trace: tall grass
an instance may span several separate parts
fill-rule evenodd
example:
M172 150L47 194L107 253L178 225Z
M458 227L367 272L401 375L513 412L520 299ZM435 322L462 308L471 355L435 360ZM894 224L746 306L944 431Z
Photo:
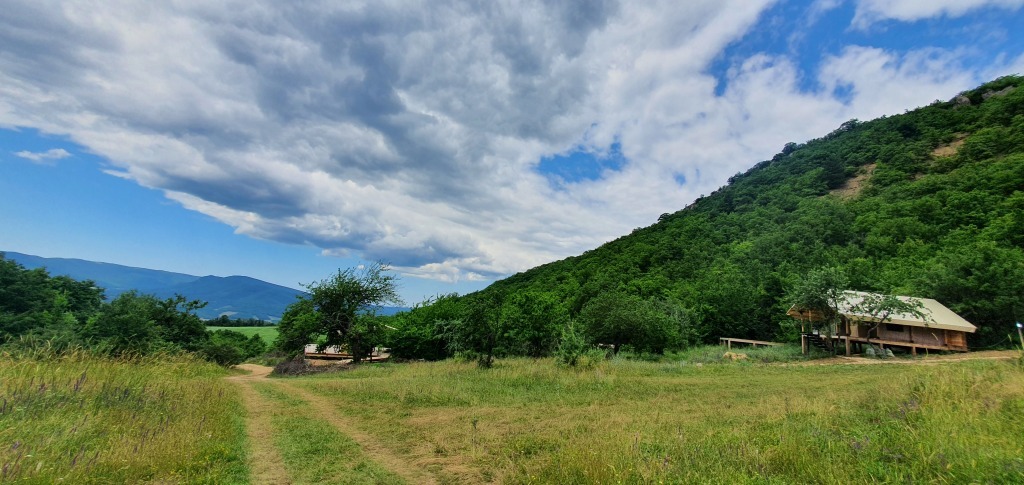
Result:
M0 481L24 481L38 483L126 483L148 481L203 483L239 483L247 481L244 429L238 409L235 389L221 379L226 373L219 367L188 356L169 354L117 359L99 356L83 350L59 352L44 348L0 353Z
M583 372L558 366L551 360L512 359L499 361L493 370L480 370L470 363L449 362L367 366L349 372L296 379L296 383L336 401L338 411L380 436L390 447L419 462L433 466L440 481L501 481L513 483L656 483L660 482L757 483L970 482L1022 483L1024 475L1024 373L1015 362L960 362L930 366L884 365L767 366L756 364L723 364L693 365L692 358L659 362L613 359Z

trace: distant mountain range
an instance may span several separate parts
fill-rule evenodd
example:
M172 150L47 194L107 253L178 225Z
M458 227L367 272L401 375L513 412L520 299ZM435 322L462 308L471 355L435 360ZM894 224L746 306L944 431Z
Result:
M202 318L210 319L225 315L234 318L254 318L271 321L278 321L286 308L305 292L244 276L199 276L76 259L48 258L14 252L3 252L7 259L14 261L29 269L45 267L51 275L65 275L77 280L91 280L106 290L108 300L115 298L122 293L133 289L145 294L152 294L160 298L166 298L181 294L191 300L207 301L208 305L196 313ZM406 309L397 307L381 307L378 313L390 315Z

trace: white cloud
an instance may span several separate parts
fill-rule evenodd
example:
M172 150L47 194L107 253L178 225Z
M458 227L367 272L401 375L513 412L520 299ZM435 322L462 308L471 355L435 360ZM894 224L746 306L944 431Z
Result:
M493 278L583 251L680 208L784 145L827 133L849 118L865 119L928 102L978 83L958 67L961 52L917 51L903 54L855 46L826 61L820 73L803 73L787 58L757 54L729 72L726 91L718 96L707 66L729 45L751 29L772 0L712 0L647 3L512 1L474 3L458 1L284 4L267 0L213 5L208 2L105 2L101 4L11 2L0 28L0 126L28 126L67 136L112 161L111 173L159 190L185 207L214 217L248 236L320 247L324 254L384 259L408 275L452 281ZM601 179L569 183L557 190L535 169L541 158L579 147L599 153L618 141L629 163ZM802 91L800 77L819 75L820 91ZM831 94L836 86L852 86L850 97L841 101Z
M14 153L18 157L26 159L36 163L45 164L53 163L54 161L66 158L72 155L64 149L57 148L55 149L51 149L44 152L33 152L25 150Z
M1024 6L1024 0L930 0L926 1L914 0L858 0L853 26L857 28L865 28L875 22L889 19L903 21L913 21L940 16L959 17L975 10L987 7L1010 9L1018 9Z

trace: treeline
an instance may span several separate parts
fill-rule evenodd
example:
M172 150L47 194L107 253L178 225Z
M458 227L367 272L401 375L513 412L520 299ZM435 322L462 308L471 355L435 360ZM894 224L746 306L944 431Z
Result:
M980 328L968 341L973 348L1008 345L1014 322L1024 318L1024 77L1012 76L999 79L952 99L898 115L867 122L852 120L822 138L802 144L788 143L779 154L730 179L729 184L678 212L662 215L657 223L575 257L544 265L497 282L482 291L461 297L443 296L388 320L395 331L386 334L396 357L439 359L467 350L482 355L549 355L556 352L570 323L589 343L652 352L717 341L721 336L788 341L797 339L797 328L786 314L793 290L805 276L821 268L834 268L846 275L851 289L937 299Z
M240 318L232 318L226 315L220 315L219 317L206 320L206 326L227 327L256 327L275 326L274 322L263 320L256 318L248 318L244 319Z
M65 276L50 276L44 268L29 270L0 254L0 343L7 345L32 345L43 342L57 348L86 347L98 352L114 355L144 354L161 351L193 352L226 366L265 352L267 345L259 336L247 337L237 332L223 330L208 332L204 323L194 312L206 303L179 296L165 299L132 291L123 293L110 302L105 302L104 290L90 280L78 281Z

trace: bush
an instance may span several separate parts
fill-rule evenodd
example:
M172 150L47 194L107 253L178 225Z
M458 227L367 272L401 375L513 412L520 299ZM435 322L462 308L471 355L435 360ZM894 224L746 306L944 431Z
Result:
M569 322L562 330L559 345L555 353L556 361L564 365L575 367L580 363L580 359L586 355L590 347L587 343L585 338L578 328L575 322Z

